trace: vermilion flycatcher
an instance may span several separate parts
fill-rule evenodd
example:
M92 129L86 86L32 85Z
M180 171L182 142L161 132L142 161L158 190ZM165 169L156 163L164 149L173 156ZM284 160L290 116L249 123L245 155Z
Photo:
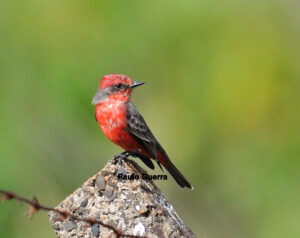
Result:
M194 188L191 185L179 171L170 160L167 154L152 133L141 115L130 101L132 89L140 85L144 84L144 82L134 82L127 76L119 74L111 74L103 77L100 83L100 85L91 103L96 105L95 117L106 137L114 143L118 145L135 157L139 157L149 168L154 169L154 166L150 158L154 159L161 168L161 164L166 168L173 177L180 187Z

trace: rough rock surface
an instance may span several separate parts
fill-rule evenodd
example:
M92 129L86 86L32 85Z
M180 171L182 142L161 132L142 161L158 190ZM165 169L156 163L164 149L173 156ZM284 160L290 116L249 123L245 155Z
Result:
M157 237L161 238L174 237L195 237L191 230L185 226L172 207L164 197L160 191L152 181L141 179L143 174L147 174L147 172L139 167L136 163L130 160L125 160L122 165L109 161L103 169L97 174L89 179L55 208L68 211L80 217L100 219L104 223L112 225L123 233L133 235L139 235L149 237ZM59 238L75 237L82 237L86 238L99 237L111 237L113 231L107 228L97 224L91 226L86 223L73 220L69 218L62 220L58 214L54 212L49 212L50 223ZM134 180L130 180L118 179L118 174L138 175L140 179Z

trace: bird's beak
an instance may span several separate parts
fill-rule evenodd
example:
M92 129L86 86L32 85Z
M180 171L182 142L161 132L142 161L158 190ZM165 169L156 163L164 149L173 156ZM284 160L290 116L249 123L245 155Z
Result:
M138 86L142 85L146 82L135 82L137 81L133 82L130 86L130 88L134 88Z

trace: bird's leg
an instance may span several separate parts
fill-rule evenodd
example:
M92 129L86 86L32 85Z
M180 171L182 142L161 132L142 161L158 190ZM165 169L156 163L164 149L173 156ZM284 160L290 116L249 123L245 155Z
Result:
M119 154L115 155L114 154L114 159L113 159L115 164L118 163L121 167L122 165L122 161L126 159L129 155L130 152L129 151L125 151Z
M122 161L127 159L128 156L135 155L135 153L138 151L136 150L132 151L125 151L119 154L115 155L114 156L114 162L120 164L118 165L122 166Z
M126 156L129 151L125 151L119 154L115 155L114 154L114 159L117 159L126 157L128 156Z
M129 156L133 156L134 157L138 151L139 150L136 150L132 151L127 151L127 158Z

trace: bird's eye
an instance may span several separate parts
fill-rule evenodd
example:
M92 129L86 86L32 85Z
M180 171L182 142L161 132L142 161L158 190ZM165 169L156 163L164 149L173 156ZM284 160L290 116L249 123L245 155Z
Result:
M119 90L122 86L122 84L120 83L116 84L115 87L117 87Z

